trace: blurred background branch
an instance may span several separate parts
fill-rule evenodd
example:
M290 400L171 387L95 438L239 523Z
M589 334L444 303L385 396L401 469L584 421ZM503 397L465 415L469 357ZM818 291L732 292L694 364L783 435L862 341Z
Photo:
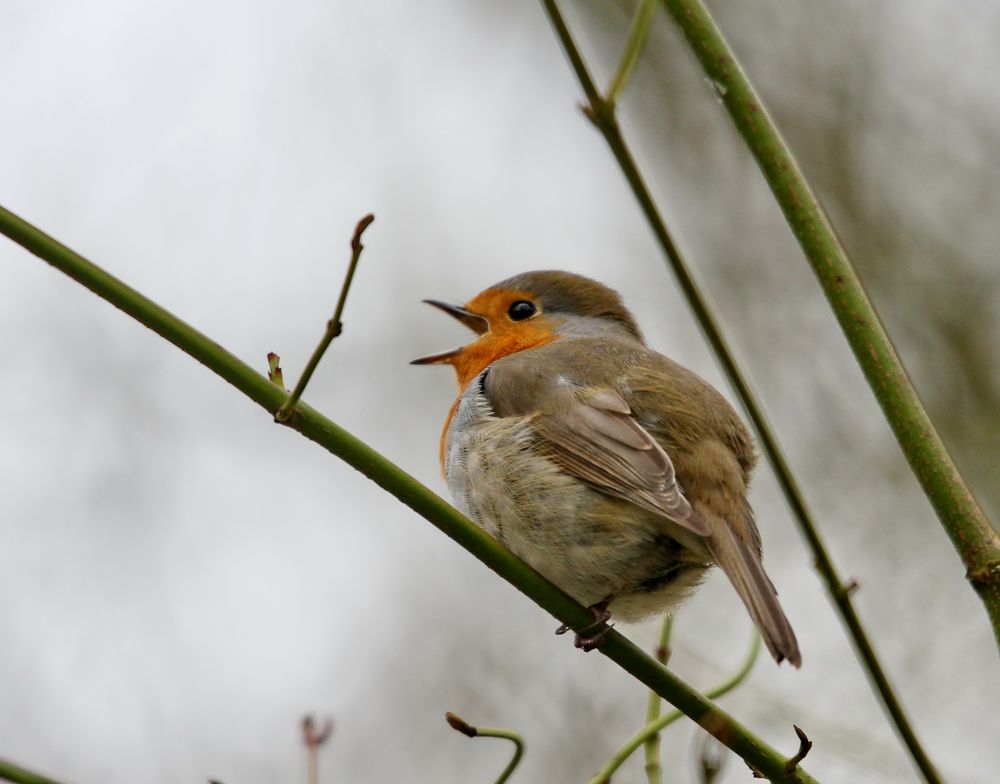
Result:
M469 724L455 714L449 712L445 714L447 723L458 732L471 738L480 737L486 737L503 739L513 742L514 750L512 757L496 779L494 784L504 784L513 774L520 762L524 752L525 745L521 736L517 733L510 730L499 728L474 726Z
M652 716L649 721L618 750L596 776L591 780L590 784L608 784L612 776L635 751L646 744L646 771L650 784L659 784L662 778L660 773L659 758L651 759L650 741L656 738L667 727L683 716L682 712L675 710L661 716ZM707 691L705 696L714 700L728 693L744 682L749 675L761 649L760 635L754 630L752 641L748 652L738 669L728 679Z
M662 780L661 757L661 748L659 731L650 735L644 743L645 771L649 784L661 784ZM666 666L668 662L670 653L670 638L673 621L673 613L665 616L661 628L659 640L654 653L656 659L661 665ZM661 697L651 690L647 699L647 712L646 725L648 726L659 718L661 711Z
M24 768L6 760L0 759L0 779L18 784L62 784L60 782Z
M633 19L625 45L624 52L621 58L617 69L606 92L606 101L611 107L615 105L621 93L627 85L647 39L656 8L657 0L640 0L637 4Z
M936 784L940 781L927 754L923 749L864 627L851 602L851 591L838 574L815 520L767 417L711 308L679 250L625 141L615 114L615 106L600 94L555 0L543 0L547 13L588 101L584 111L605 138L665 255L697 320L751 420L785 497L814 556L816 566L852 640L861 663L903 742L928 784ZM723 96L729 87L715 88ZM631 57L629 46L624 59Z
M319 784L319 751L322 746L329 741L334 729L334 721L330 718L326 718L318 725L313 715L305 715L300 722L301 739L306 752L306 784Z
M1000 646L1000 539L963 479L924 408L843 245L767 111L701 0L662 0L665 7L680 28L760 168L806 256L914 474L921 485L965 567L968 580L985 605L997 642ZM914 740L906 739L926 781L937 781L937 774Z
M445 501L374 450L302 402L285 424L339 457L403 502L564 624L576 630L593 628L594 621L591 613L524 563ZM143 295L8 210L0 206L0 232L151 329L226 380L273 415L286 400L284 391L226 350ZM681 710L763 774L801 784L815 780L799 768L791 776L784 773L787 759L612 628L608 630L599 651Z

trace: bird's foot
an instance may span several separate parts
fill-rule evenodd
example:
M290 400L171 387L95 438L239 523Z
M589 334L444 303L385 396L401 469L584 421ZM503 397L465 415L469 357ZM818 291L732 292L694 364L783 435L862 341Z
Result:
M614 625L605 625L611 617L611 613L607 608L610 600L605 600L588 608L594 619L592 623L575 633L574 646L586 652L599 648L608 633ZM571 630L569 625L563 624L558 627L555 633L560 636Z

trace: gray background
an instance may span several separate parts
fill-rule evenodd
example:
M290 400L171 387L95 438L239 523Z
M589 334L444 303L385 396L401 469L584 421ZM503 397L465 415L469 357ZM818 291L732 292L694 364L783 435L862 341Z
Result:
M346 466L282 427L192 360L7 241L0 242L0 333L4 349L0 446L0 755L75 782L297 781L302 771L296 721L307 710L335 716L339 726L322 759L322 781L490 781L509 749L453 734L441 714L520 729L530 746L519 781L583 782L643 720L646 693L600 655L583 656L551 633L556 623L427 524ZM151 2L6 2L0 3L0 200L262 369L273 349L294 381L333 309L353 224L367 210L377 213L338 339L305 398L442 494L436 439L454 390L448 370L408 367L408 359L455 346L464 332L418 299L464 300L505 275L552 266L596 277L621 291L655 346L727 389L604 143L574 107L580 92L537 3ZM677 235L720 311L780 433L843 573L862 583L856 602L931 754L950 782L982 782L1000 767L997 654L984 613L903 460L771 196L683 43L660 10L652 42L621 104L624 127ZM712 9L768 102L852 252L928 406L988 514L998 517L1000 290L996 179L1000 10L984 0L955 5L945 2L768 3L712 2ZM816 742L807 767L823 782L904 782L916 779L860 670L767 467L760 469L754 492L770 572L801 638L805 664L800 673L761 658L749 682L723 704L768 741L792 752L794 721ZM709 687L742 659L750 625L733 592L717 574L677 617L673 667L694 684ZM601 82L606 84L628 22L629 6L592 2L566 8ZM694 782L695 730L686 722L664 736L668 781ZM650 647L658 622L624 629ZM746 767L732 757L723 781L748 781ZM615 781L643 781L638 756Z

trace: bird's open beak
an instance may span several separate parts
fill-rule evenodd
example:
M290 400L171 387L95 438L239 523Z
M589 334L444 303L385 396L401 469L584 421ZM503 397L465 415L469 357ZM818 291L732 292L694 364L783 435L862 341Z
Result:
M486 318L461 306L442 302L435 300L427 299L422 301L446 313L459 321L472 331L479 335L483 334L489 330L489 324Z
M468 310L464 307L435 300L426 299L424 302L446 313L459 321L478 335L486 333L489 329L489 323L485 317ZM410 364L421 365L447 363L462 351L464 347L460 347L453 350L423 357L413 360Z

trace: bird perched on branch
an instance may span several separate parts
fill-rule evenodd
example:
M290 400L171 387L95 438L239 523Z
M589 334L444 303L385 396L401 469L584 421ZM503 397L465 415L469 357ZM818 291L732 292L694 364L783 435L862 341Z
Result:
M637 324L617 293L595 281L563 271L538 271L517 275L487 289L462 306L426 300L470 328L479 337L457 349L415 360L414 364L450 364L456 372L460 392L445 421L440 450L442 468L457 507L505 546L606 621L609 615L632 621L673 608L700 583L713 563L721 567L741 598L775 660L800 665L801 657L795 636L761 562L761 541L747 497L748 480L756 459L752 438L731 405L706 381L646 345ZM599 644L599 638L577 637L577 645L586 648Z

